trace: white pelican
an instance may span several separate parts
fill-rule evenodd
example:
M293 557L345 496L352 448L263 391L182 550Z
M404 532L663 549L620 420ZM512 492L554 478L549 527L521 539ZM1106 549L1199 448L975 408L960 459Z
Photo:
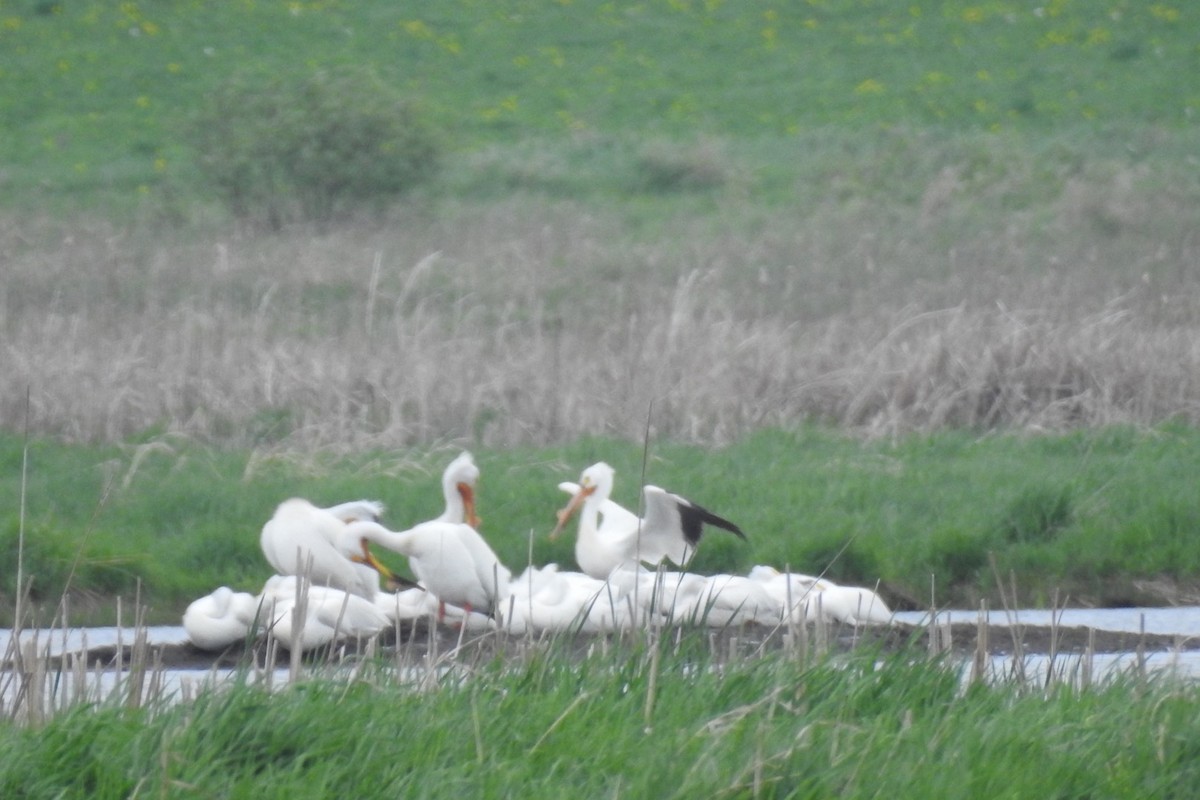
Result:
M313 584L345 590L372 601L379 592L380 575L392 583L401 581L367 551L359 538L347 534L347 524L356 521L374 521L382 511L382 505L373 501L354 501L329 508L319 508L303 498L292 498L280 504L261 532L260 545L268 563L281 575L307 575Z
M608 499L613 487L614 471L607 463L600 462L583 470L579 488L567 506L558 512L558 523L551 535L552 540L557 537L569 519L577 510L581 514L575 552L578 565L589 576L605 579L615 568L644 562L654 566L665 559L683 567L689 561L700 539L703 525L708 524L725 529L744 539L745 535L735 524L714 514L684 498L652 485L642 487L646 515L643 520Z
M554 631L606 632L628 627L633 617L623 589L607 582L578 572L560 572L554 563L540 568L531 566L512 581L510 598L504 605L503 629L510 633Z
M770 625L780 622L783 607L757 582L745 577L723 574L708 576L693 573L646 569L640 566L635 568L626 567L615 570L609 580L633 596L645 622L652 618L675 624L701 624L714 627L751 622Z
M819 593L835 585L830 581L799 573L783 572L771 566L758 564L749 571L748 578L759 583L780 605L781 609L786 609L786 616L794 622L815 622L821 618L815 598Z
M824 621L855 625L864 624L891 624L892 612L883 599L874 591L859 587L842 586L831 581L797 573L785 573L771 566L759 565L751 569L748 577L761 585L786 609L790 603L790 618L796 622Z
M299 640L295 639L294 614L299 596L298 577L277 575L268 579L260 596L265 623L282 646L290 651L306 651L341 639L374 636L390 625L390 620L374 603L358 595L325 586L309 585L305 587L304 612L299 629Z
M443 522L465 523L477 529L481 521L476 514L474 491L481 473L475 464L471 453L465 451L449 463L443 473L442 485L445 502L445 511L435 520Z
M370 542L407 556L412 570L424 587L442 603L461 606L467 611L490 612L497 608L500 600L508 594L511 574L475 529L467 524L434 520L422 523L404 532L394 532L373 521L357 521L346 526L347 534L358 539L363 549Z
M639 565L626 564L614 570L609 577L609 582L618 588L639 613L643 624L656 620L660 622L682 619L684 611L705 588L707 580L706 576L694 573L663 570L649 570Z
M244 641L254 628L258 611L258 600L251 594L244 592L236 592L226 586L221 586L209 594L190 603L183 616L182 623L190 641L198 648L212 651L221 650L239 641Z
M473 611L468 611L457 606L443 604L433 595L420 586L393 592L381 593L375 603L391 622L421 619L442 614L442 621L465 628L469 631L482 631L494 628L494 622L489 616Z
M676 623L703 624L713 627L751 623L770 625L778 624L784 608L760 584L743 576L720 574L707 577L701 591L691 597L689 603L675 609Z
M891 625L893 613L882 598L875 591L865 588L834 584L819 593L812 602L816 603L823 617L828 620L855 625Z
M443 513L430 522L449 524L465 524L473 528L479 528L480 520L476 513L474 491L481 474L469 451L464 451L447 465L442 474L442 488L445 504ZM368 545L370 537L359 533L349 533L341 549L353 553L352 560L367 564L385 577L390 589L410 582L393 573L372 554ZM421 586L398 593L406 596L392 600L392 593L381 594L377 599L392 619L408 619L420 604L423 608L428 598L418 598L413 591L425 591ZM346 520L347 522L362 521L379 522L379 514ZM444 602L438 601L438 620L446 618L447 609ZM462 620L474 623L478 621L466 619L471 615L466 611L461 611ZM410 564L417 571L415 564L410 559ZM418 581L423 576L418 572ZM459 610L452 610L452 616Z

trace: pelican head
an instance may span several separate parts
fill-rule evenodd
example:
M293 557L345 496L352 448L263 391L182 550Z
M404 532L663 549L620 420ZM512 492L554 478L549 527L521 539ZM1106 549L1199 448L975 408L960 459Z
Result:
M556 540L564 527L574 513L578 511L589 497L597 496L602 500L607 499L611 492L615 473L612 467L604 462L598 462L584 470L580 478L579 489L572 498L568 505L557 512L558 523L550 535L550 540Z
M448 465L443 474L443 489L447 499L448 508L452 501L453 496L457 495L461 500L464 511L463 521L473 528L478 528L482 520L476 515L474 489L480 477L480 471L474 462L471 452L465 451Z

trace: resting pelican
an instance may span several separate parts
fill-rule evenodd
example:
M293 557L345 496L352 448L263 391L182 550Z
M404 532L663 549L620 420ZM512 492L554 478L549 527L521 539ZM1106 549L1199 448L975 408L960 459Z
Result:
M784 619L789 618L794 622L814 622L820 619L819 605L815 599L817 595L835 585L830 581L799 573L783 572L771 566L758 564L749 571L748 578L759 583L787 612Z
M292 498L281 503L261 531L260 544L267 561L281 575L307 575L313 584L345 590L372 601L379 592L379 579L381 575L391 583L402 582L366 550L360 538L346 534L349 522L376 520L383 510L382 504L372 501L354 501L329 508L320 508L302 498Z
M796 622L809 622L820 621L852 624L891 624L892 612L884 600L874 590L837 584L832 581L802 574L782 572L771 566L759 565L751 569L748 578L757 582L785 608L790 604L790 618Z
M236 592L226 586L221 586L211 593L192 602L185 611L182 622L189 639L197 647L204 650L221 650L239 641L244 641L254 628L258 611L258 600L247 592Z
M855 625L888 625L892 623L893 613L882 598L875 591L866 588L834 584L817 595L811 602L816 603L822 615L828 620Z
M656 618L660 621L680 625L702 624L711 627L721 627L732 624L753 623L772 625L779 622L783 607L761 584L746 577L724 574L709 576L694 573L647 569L639 566L618 568L612 574L609 580L635 599L645 621Z
M554 563L540 568L531 566L511 582L510 602L505 602L503 628L510 633L520 634L529 631L607 632L630 626L633 617L622 588L578 572L560 572Z
M327 586L309 585L305 587L303 614L299 628L295 627L294 613L299 597L298 576L277 575L267 580L260 597L265 622L281 645L290 651L306 651L341 639L374 636L389 626L390 622L387 616L375 603L360 596Z
M779 603L758 583L742 576L725 574L708 576L701 591L690 598L690 602L675 609L676 621L692 624L705 624L712 627L750 623L773 625L780 622L784 606Z
M497 608L500 599L507 596L511 574L476 530L467 524L435 520L422 523L406 531L394 532L373 521L355 521L346 526L347 535L358 539L364 551L368 542L408 556L411 568L424 587L442 603L461 606L467 611L489 612Z
M703 525L708 524L724 529L746 539L739 527L680 496L651 485L642 488L646 515L643 520L608 499L613 488L614 470L603 461L584 469L579 488L568 505L558 512L558 523L551 535L552 540L557 537L575 511L580 511L579 531L575 550L578 566L589 576L604 579L616 568L643 562L654 565L665 559L683 567L689 561L700 539Z

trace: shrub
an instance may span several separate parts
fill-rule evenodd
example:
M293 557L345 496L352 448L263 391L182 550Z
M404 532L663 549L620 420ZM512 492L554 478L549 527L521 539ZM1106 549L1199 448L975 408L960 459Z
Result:
M190 136L197 150L200 167L236 217L275 228L294 221L324 222L364 207L378 207L430 178L437 166L438 142L413 105L370 71L348 68L297 75L239 74L220 87L194 117Z
M717 189L728 183L730 176L730 169L721 147L712 141L704 141L690 146L676 142L663 142L657 141L643 147L636 160L637 173L636 188L642 191L654 193L670 193L684 191Z

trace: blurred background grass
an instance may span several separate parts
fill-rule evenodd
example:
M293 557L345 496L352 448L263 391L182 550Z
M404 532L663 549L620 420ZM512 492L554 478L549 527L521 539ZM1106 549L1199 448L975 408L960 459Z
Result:
M1132 605L1194 600L1197 559L1189 538L1200 516L1200 505L1189 477L1197 467L1197 433L1190 427L1164 427L1150 434L1126 427L1039 437L946 432L868 444L827 430L766 431L720 449L662 442L651 447L644 480L677 491L741 525L748 542L713 530L704 539L692 567L701 573L744 572L757 563L879 587L896 608L971 607L984 598L998 606L1002 591L1018 604ZM279 502L294 495L327 505L362 496L386 503L385 522L398 530L441 513L440 470L457 451L451 447L362 453L351 456L246 454L164 439L150 445L91 448L39 440L30 444L25 574L32 577L33 596L49 618L71 576L73 622L83 622L89 613L111 622L113 597L140 594L154 620L173 621L188 602L222 584L256 593L271 571L259 552L258 533ZM618 470L614 500L638 508L643 448L633 443L591 437L560 446L479 451L481 529L504 562L518 573L528 563L573 565L573 534L550 543L555 511L569 499L555 487L600 459ZM19 496L20 441L4 438L4 496ZM7 514L0 545L15 565L18 519ZM16 571L3 577L3 597L12 598ZM406 572L404 560L382 552L385 561Z

